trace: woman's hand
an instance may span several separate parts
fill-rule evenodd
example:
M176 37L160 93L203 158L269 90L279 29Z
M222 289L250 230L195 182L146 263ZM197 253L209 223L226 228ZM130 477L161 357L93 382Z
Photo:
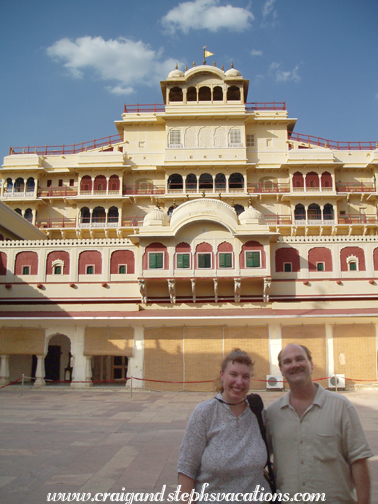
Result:
M195 483L194 479L181 473L178 473L178 485L181 485L180 496L181 500L184 502L189 498L187 497L186 499L182 499L181 496L183 494L189 494L190 496L191 491L194 490Z

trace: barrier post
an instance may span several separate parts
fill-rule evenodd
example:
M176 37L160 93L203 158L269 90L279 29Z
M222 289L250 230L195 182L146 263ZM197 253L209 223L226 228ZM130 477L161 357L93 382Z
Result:
M132 375L130 378L130 384L131 398L132 400Z
M24 381L25 376L26 375L22 374L21 389L21 397L23 397L23 393Z

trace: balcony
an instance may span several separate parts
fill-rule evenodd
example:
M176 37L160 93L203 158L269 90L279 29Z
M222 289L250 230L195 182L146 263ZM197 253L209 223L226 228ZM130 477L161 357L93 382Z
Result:
M35 224L37 228L42 229L59 229L76 228L76 218L68 218L64 217L60 218L49 218L44 219L37 219Z
M145 184L141 185L131 185L123 186L123 190L122 194L127 196L134 195L155 195L159 194L160 195L165 194L165 186L156 185L150 184Z
M336 222L335 219L322 219L318 218L320 219L294 219L294 225L297 226L334 226Z
M24 189L14 188L14 190L5 188L4 189L3 197L9 199L13 199L13 198L17 199L26 198L34 198L35 196L34 188L32 189L27 189L25 192Z
M337 183L336 186L336 191L338 192L351 193L371 193L376 192L376 187L374 183L375 182L370 183L356 182L346 182L344 183Z
M338 216L338 223L341 224L349 224L347 225L354 224L360 225L363 224L371 224L376 225L378 222L378 218L376 214L343 214Z
M306 193L317 193L315 192L322 193L328 193L333 192L333 187L315 186L302 186L300 187L293 187L293 193L299 193L297 192Z
M61 197L68 197L77 196L78 192L77 188L68 186L62 186L60 187L42 187L38 188L37 196L40 198Z
M269 194L290 193L290 184L286 183L269 183L271 184L263 183L247 183L247 189L248 193Z
M108 148L112 150L112 146L123 141L119 135L113 135L98 139L90 140L92 141L81 142L77 144L56 146L37 146L15 147L10 147L9 155L20 154L36 154L44 156L50 155L54 155L75 154L80 152L84 152L88 150L100 149L105 150Z
M378 142L374 141L358 142L345 142L335 141L314 136L291 132L289 130L288 135L288 141L294 141L299 142L303 144L307 144L311 148L310 146L313 145L315 146L337 150L374 150L378 148Z
M290 226L292 223L292 217L289 215L273 215L269 214L269 215L264 214L265 223L268 225L283 225Z

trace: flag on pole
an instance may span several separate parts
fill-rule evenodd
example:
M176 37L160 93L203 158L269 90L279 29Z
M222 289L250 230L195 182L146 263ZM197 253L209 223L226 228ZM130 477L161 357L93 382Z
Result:
M205 58L211 56L215 54L213 53L205 50L204 54Z

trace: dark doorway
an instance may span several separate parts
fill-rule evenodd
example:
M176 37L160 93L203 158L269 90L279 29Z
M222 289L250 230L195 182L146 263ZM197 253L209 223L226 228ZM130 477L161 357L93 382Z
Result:
M61 347L57 345L49 345L47 354L45 358L45 379L50 380L56 381L60 380L60 365Z

